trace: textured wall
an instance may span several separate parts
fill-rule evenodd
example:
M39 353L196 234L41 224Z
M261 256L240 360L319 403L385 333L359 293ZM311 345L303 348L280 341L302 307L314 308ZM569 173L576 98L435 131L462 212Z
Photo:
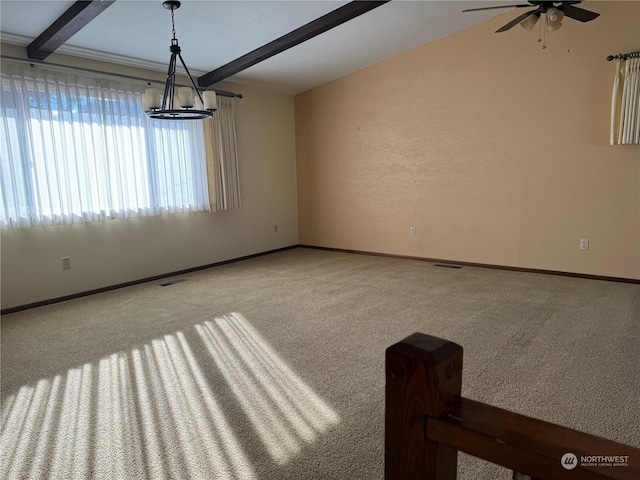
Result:
M640 279L640 146L608 146L610 99L615 64L604 61L608 54L636 50L639 46L640 2L589 2L586 6L602 15L587 25L567 18L559 31L548 34L546 51L536 42L537 28L530 35L519 27L501 34L492 33L515 16L513 11L454 35L423 46L295 97L299 222L299 235L301 244ZM588 252L578 249L581 237L591 240ZM411 226L416 227L417 236L409 236Z
M221 87L243 93L244 99L236 101L239 157L243 208L223 212L184 214L126 220L113 220L102 223L7 230L1 231L2 261L2 308L7 308L163 274L297 244L297 222L293 97L229 84ZM113 70L111 66L57 55L53 62L81 63L85 66ZM72 270L62 271L61 256L71 256ZM119 68L120 72L138 75L155 75L151 73ZM16 50L10 46L3 46L3 53L14 54ZM273 224L278 224L278 234L273 231Z

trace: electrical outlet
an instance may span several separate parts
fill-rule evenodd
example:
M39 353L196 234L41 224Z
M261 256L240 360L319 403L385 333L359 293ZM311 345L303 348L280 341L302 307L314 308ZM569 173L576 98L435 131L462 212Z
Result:
M69 255L61 258L62 264L62 268L63 270L67 270L71 269L71 263Z
M416 229L415 227L411 227L410 230L410 236L411 236L415 237L416 235Z
M580 250L588 250L589 248L589 240L587 239L581 239L580 242Z

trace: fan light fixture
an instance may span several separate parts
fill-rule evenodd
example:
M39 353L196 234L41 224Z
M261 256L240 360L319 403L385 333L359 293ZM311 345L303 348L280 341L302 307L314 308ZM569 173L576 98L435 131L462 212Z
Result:
M552 5L547 7L543 4L539 10L540 11L531 11L525 19L518 23L528 32L531 32L538 21L540 16L544 14L544 25L541 23L538 42L543 42L543 49L546 49L546 39L544 33L549 32L554 32L562 27L561 21L564 17L564 12L556 8Z
M544 15L544 21L539 24L538 42L543 42L543 37L547 31L553 32L562 27L562 21L565 17L579 21L583 23L589 22L597 18L600 14L575 6L583 2L580 0L555 0L551 1L543 0L528 0L528 3L508 5L499 5L482 7L463 10L463 12L469 12L507 8L535 8L532 10L528 11L512 20L497 30L496 33L506 32L519 23L527 32L531 32L542 15ZM546 41L544 41L542 48L546 48Z
M561 22L564 17L564 13L560 10L553 7L547 9L546 13L547 23L547 30L551 32L557 30L563 26Z
M201 93L196 86L182 57L175 30L174 11L182 4L176 0L168 0L162 3L165 9L171 10L172 30L173 36L171 40L170 50L171 54L164 91L162 94L160 88L147 88L143 94L143 110L149 118L161 120L198 120L211 118L217 108L216 95L214 91L205 91ZM179 59L193 87L177 87L176 82L176 67L177 59Z
M532 13L523 20L520 24L526 31L530 33L531 32L538 21L539 17L536 13Z
M545 12L546 22L546 31L552 32L557 30L562 27L561 21L564 17L563 12L557 9L552 7ZM536 12L533 12L520 22L520 26L528 32L532 32L539 19L540 14Z

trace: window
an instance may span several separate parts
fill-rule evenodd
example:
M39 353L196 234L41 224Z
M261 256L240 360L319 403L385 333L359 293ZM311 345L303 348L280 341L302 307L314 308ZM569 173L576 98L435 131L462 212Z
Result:
M0 227L5 228L65 224L110 219L209 210L204 130L201 121L155 121L147 119L141 109L141 95L145 85L130 85L102 78L87 78L26 66L3 64L1 80L0 175Z

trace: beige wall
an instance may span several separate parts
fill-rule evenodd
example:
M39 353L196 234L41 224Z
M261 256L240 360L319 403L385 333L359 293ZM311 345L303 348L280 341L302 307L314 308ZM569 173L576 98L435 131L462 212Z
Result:
M608 146L610 99L615 64L605 61L608 54L637 50L639 44L640 2L588 2L588 7L602 15L587 25L567 18L561 30L548 34L546 51L536 42L537 30L530 34L518 27L501 35L492 33L515 16L513 11L454 35L423 46L295 97L299 232L300 244L492 264L640 279L640 146ZM590 250L579 250L580 238L590 239ZM408 235L412 226L418 230L415 238Z
M2 308L8 308L234 258L297 244L297 224L293 97L227 84L220 87L242 93L244 98L236 101L242 200L243 208L224 212L173 215L78 225L6 230L1 231L2 265ZM50 61L80 63L86 67L113 70L111 65L57 56ZM121 73L162 77L161 74L118 68ZM72 270L62 271L61 256L71 256ZM15 54L16 48L3 45L3 54ZM273 231L274 224L278 224L278 234Z

